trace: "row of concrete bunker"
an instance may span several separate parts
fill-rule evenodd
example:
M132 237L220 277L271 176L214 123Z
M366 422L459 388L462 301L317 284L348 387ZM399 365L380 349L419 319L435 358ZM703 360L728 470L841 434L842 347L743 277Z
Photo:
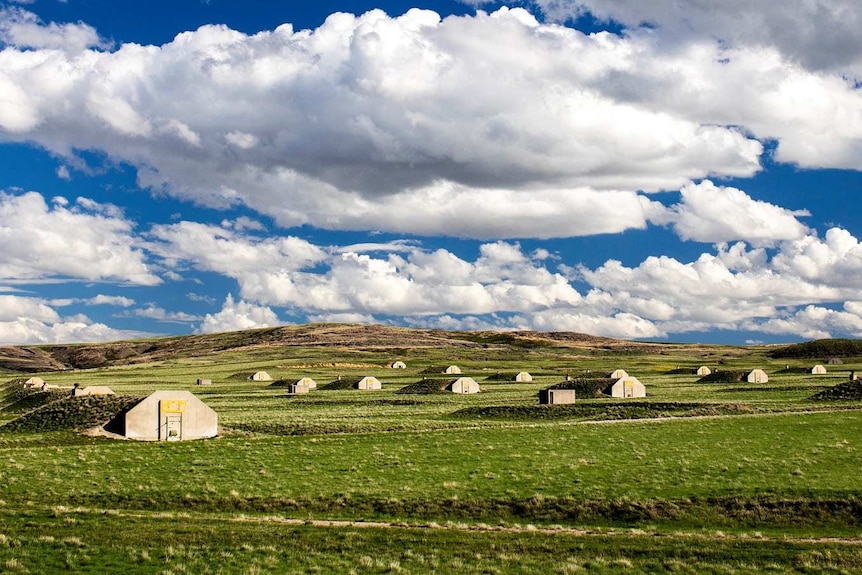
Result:
M421 371L422 380L401 388L397 393L426 393L449 392L459 394L473 394L482 392L481 386L471 377L465 376L447 379L440 376L451 375L460 375L463 371L456 365L442 366L432 366ZM350 378L337 377L335 381L321 386L312 378L307 376L292 380L274 380L267 372L259 371L246 378L252 381L274 381L273 385L285 387L290 395L304 395L315 389L328 390L347 390L372 391L382 389L382 383L375 376L366 376ZM596 390L601 394L616 398L646 398L646 387L635 377L629 375L624 369L618 369L608 374L593 374L586 372L580 378L588 378L592 381L600 381L605 384ZM539 403L574 403L576 391L568 384L576 380L567 374L564 381L539 392ZM522 371L506 375L498 373L485 378L489 380L528 383L534 381L530 372ZM389 365L395 369L404 369L404 363L399 361ZM197 385L211 385L211 380L199 379Z

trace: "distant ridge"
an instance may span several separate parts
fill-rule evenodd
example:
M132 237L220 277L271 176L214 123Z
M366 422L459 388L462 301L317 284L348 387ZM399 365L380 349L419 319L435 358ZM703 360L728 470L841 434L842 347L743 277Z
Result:
M332 347L370 350L436 348L502 348L531 349L557 347L596 351L638 352L651 353L672 348L675 344L658 344L618 340L571 332L493 331L465 332L372 325L330 324L306 324L211 334L167 337L105 343L0 347L0 369L22 373L85 369L211 355L227 351L260 347Z

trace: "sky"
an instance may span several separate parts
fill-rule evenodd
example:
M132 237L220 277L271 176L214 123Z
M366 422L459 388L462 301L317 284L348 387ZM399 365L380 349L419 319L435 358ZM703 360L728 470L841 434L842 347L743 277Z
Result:
M311 322L373 323L427 328L573 331L624 339L737 344L776 343L828 337L862 337L862 34L862 7L857 0L729 0L715 4L694 0L348 1L110 0L0 0L0 345L106 341L156 335L203 333Z

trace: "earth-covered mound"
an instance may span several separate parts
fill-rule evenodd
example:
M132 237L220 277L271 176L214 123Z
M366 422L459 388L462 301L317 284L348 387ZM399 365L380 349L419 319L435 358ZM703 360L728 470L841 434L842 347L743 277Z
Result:
M824 390L810 397L811 400L820 401L845 401L862 400L862 381L858 380L852 380Z
M741 371L716 371L712 373L704 376L697 380L698 383L737 383L745 380L746 378L747 372Z
M795 344L770 351L767 355L774 358L830 358L835 357L842 358L862 356L862 340L837 338L835 339L823 339Z
M575 390L577 397L581 398L596 397L601 397L606 389L616 383L617 379L609 378L600 377L596 378L577 378L561 382L545 388L550 390L559 389L567 389Z
M75 397L68 395L63 398L28 412L2 426L3 431L48 431L71 430L78 431L104 424L113 419L119 414L140 402L142 398L116 395Z
M397 394L418 394L422 395L446 393L446 386L453 380L435 379L424 379L411 384L410 384L396 391Z

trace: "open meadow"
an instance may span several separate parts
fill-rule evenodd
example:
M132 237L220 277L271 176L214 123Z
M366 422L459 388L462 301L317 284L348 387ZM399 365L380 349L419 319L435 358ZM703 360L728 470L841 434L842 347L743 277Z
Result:
M0 571L12 573L474 573L862 573L862 400L815 401L811 396L849 381L862 362L849 356L822 376L796 370L829 358L770 358L771 348L651 345L610 348L518 339L468 338L469 346L369 345L342 346L254 344L132 363L37 373L51 385L108 385L119 395L142 397L160 388L190 390L219 414L220 433L215 439L177 442L138 442L82 433L76 416L13 395L16 383L5 386L0 426ZM538 406L537 392L571 375L606 374L620 367L646 384L647 398L580 397L573 405ZM476 395L397 393L431 366L457 365L483 388ZM769 382L698 383L692 370L703 364L724 372L764 368ZM309 376L320 384L308 394L290 395L286 386L244 377L260 369L285 382ZM372 374L384 383L378 391L321 390L327 382ZM530 371L534 381L518 384L494 375ZM32 376L7 369L3 381ZM388 369L394 360L404 360L407 369ZM212 386L196 386L197 378L212 379Z

